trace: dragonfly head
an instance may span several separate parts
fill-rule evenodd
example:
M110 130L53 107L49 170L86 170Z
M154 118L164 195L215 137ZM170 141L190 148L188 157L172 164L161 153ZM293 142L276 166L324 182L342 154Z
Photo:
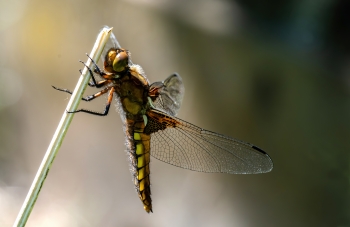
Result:
M111 48L107 53L105 57L104 65L104 69L108 72L113 73L118 73L122 72L128 67L129 59L129 53L127 50L120 48Z

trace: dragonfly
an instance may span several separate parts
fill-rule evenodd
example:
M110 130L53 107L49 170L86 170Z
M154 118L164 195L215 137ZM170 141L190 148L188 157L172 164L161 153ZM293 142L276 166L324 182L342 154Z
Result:
M103 70L88 56L92 60L93 70L86 65L91 77L88 86L100 89L97 93L82 98L83 101L91 101L107 93L107 102L103 111L99 112L83 109L78 109L67 113L76 113L81 112L99 116L107 116L114 96L123 123L128 157L133 181L136 191L147 213L152 212L152 204L150 182L150 156L169 164L190 170L209 173L254 174L270 172L273 168L273 162L267 153L255 145L204 129L181 119L176 116L180 108L184 94L184 86L181 78L176 72L163 81L150 84L141 66L132 63L129 50L121 48L113 33L109 39L110 47L106 47L103 53ZM71 90L52 87L58 90L72 94ZM100 76L99 80L94 76Z

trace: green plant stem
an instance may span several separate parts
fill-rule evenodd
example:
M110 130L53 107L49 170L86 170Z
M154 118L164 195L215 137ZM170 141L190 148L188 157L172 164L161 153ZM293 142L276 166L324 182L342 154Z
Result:
M68 114L65 110L56 130L36 175L28 193L19 213L17 217L13 226L16 227L24 227L34 206L39 194L45 180L56 155L61 145L70 124L73 118L74 114ZM66 109L72 111L76 110L80 102L87 85L90 79L89 73L86 67L85 67L79 80L74 90ZM99 34L92 50L89 56L97 63L99 59L113 29L105 27ZM85 65L91 66L92 62L89 58Z

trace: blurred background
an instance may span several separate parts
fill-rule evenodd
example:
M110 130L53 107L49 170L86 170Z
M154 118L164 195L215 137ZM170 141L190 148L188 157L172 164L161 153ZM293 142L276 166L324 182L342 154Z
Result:
M51 86L73 89L80 75L78 70L84 67L77 60L86 60L100 29L105 25L111 26L121 45L132 52L132 61L142 66L151 82L163 80L173 72L177 72L182 76L186 91L179 117L201 127L253 143L267 151L276 165L271 173L254 175L204 174L177 168L154 159L151 163L153 214L147 214L134 190L126 155L121 121L117 112L112 110L106 118L83 114L76 114L26 226L72 227L89 226L273 226L350 226L349 160L350 139L350 2L345 0L300 1L202 0L160 0L88 1L0 0L0 226L12 226L69 99L69 95L54 90ZM99 111L103 109L106 96L91 103L81 103L81 107ZM97 91L88 87L86 96Z

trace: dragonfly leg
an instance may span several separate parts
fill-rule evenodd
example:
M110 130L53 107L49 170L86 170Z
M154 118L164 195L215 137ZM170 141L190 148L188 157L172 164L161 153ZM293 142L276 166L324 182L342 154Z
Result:
M91 60L94 65L95 69L94 68L94 72L98 74L103 78L105 78L103 77L107 74L102 71L104 70L101 70L93 59L87 54L86 54L90 60Z
M109 87L94 95L97 96L89 100L91 100L105 93L109 90L109 93L107 101L105 108L103 112L97 112L85 109L82 109L74 111L67 111L67 113L75 113L82 112L94 115L101 116L106 116L108 114L113 97L113 92L114 94L115 88L113 87Z
M83 96L82 100L85 101L90 101L102 95L103 94L104 94L111 88L109 87L106 88L99 92L95 94L91 95L88 96L84 98ZM73 92L67 89L64 89L58 88L52 85L53 88L59 91L65 92L69 94L73 94L71 93Z
M90 67L87 66L84 62L80 61L80 62L84 64L87 68L91 76L91 82L88 83L88 84L90 87L94 87L99 88L104 86L104 85L110 81L106 80L105 80L97 82L97 80L96 80L92 71ZM102 71L98 71L101 73L99 73L101 77L104 75L106 75L101 72ZM98 67L92 59L90 58L95 65L95 67ZM81 72L83 71L79 70L81 74L83 73Z
M85 96L84 101L90 101L98 97L99 97L104 94L108 92L109 89L110 91L111 87L107 87L97 93L94 94L86 97Z
M93 82L89 82L88 85L91 87L98 87L96 88L102 87L109 83L111 81L107 80L105 80L97 82L97 86L95 86ZM82 70L80 68L79 72L82 74Z

